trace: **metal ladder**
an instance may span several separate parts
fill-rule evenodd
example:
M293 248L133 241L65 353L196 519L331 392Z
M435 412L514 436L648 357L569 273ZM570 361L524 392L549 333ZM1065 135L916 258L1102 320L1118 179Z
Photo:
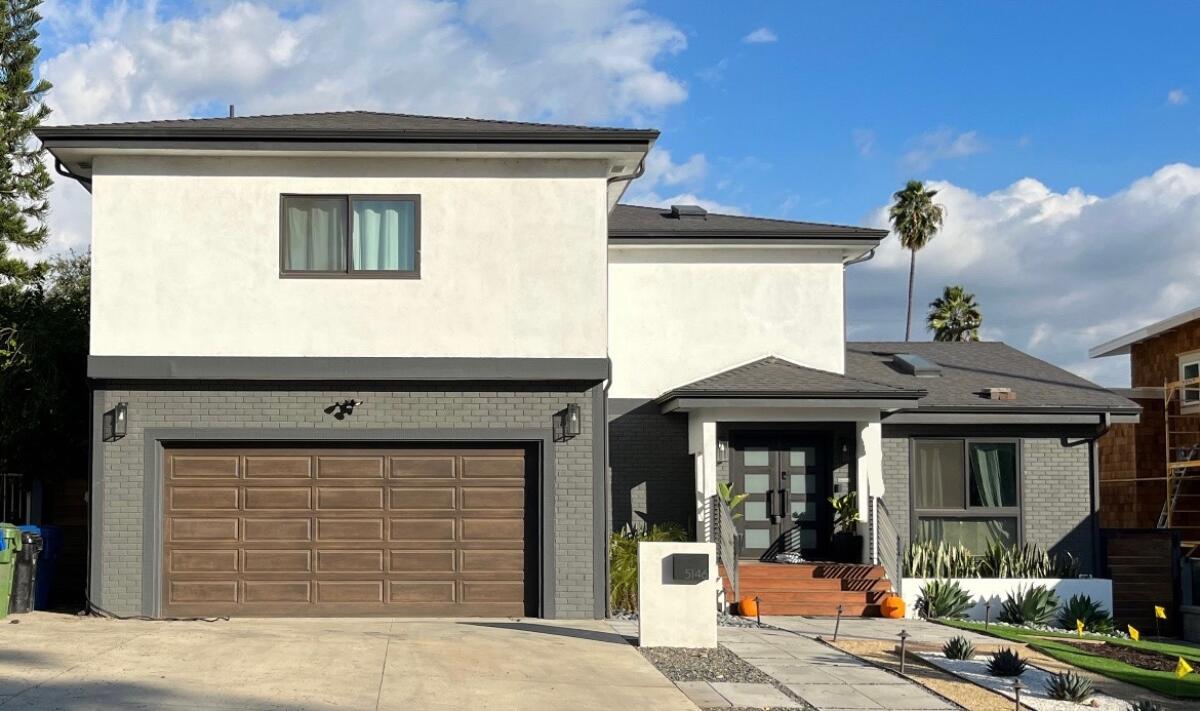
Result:
M1168 511L1174 511L1182 488L1189 479L1197 478L1190 474L1190 470L1185 470L1175 480L1169 503L1165 502L1158 521L1158 529L1168 528ZM1178 461L1194 461L1200 458L1200 444L1195 444L1189 450L1179 449L1180 455Z

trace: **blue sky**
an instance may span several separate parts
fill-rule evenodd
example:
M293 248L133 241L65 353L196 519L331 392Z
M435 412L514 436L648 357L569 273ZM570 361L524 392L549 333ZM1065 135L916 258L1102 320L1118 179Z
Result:
M714 3L620 0L461 0L397 0L382 7L368 1L112 2L50 1L45 5L43 71L58 86L49 98L60 123L222 114L230 102L243 114L354 108L657 127L663 132L646 176L631 188L627 200L647 204L693 201L728 211L804 220L884 226L888 197L910 177L932 181L949 213L945 230L918 260L918 315L945 284L960 283L977 294L985 315L985 337L1001 339L1109 385L1127 382L1127 364L1118 359L1087 360L1086 347L1199 303L1200 167L1200 52L1194 43L1200 3ZM881 339L902 335L905 259L890 239L874 262L850 270L848 293L851 337ZM56 193L53 249L87 246L87 197L67 184Z

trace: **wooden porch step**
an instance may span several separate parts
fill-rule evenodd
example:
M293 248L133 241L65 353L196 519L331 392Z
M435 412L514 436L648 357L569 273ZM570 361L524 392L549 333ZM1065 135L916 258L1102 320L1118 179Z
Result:
M837 613L837 605L821 603L786 603L774 604L763 602L760 606L760 615L822 617L835 617ZM842 617L878 617L882 616L879 605L867 604L869 605L843 605Z
M885 593L871 593L836 591L805 592L801 591L784 592L778 591L765 591L743 587L741 593L743 598L760 597L760 604L794 604L805 603L837 605L853 605L876 604L880 602Z
M739 578L744 579L762 577L768 577L774 579L792 579L831 578L860 580L885 578L886 574L882 566L866 565L850 565L826 563L798 564L758 563L743 562L739 564Z
M739 578L740 587L744 590L751 587L756 590L763 591L797 591L818 593L819 592L839 592L843 590L843 582L838 579L808 578L792 579L794 580L763 577L749 578L743 577Z

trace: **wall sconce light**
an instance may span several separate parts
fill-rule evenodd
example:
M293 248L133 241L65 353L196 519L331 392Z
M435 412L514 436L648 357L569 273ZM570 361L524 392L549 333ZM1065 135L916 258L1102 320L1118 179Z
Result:
M128 406L127 402L119 402L114 408L103 414L102 427L102 439L107 442L116 441L126 436L127 432Z
M327 414L332 414L336 420L342 420L349 415L353 415L355 407L364 403L355 399L348 399L328 406L323 410Z
M722 464L728 462L728 442L725 440L718 440L716 447L716 464Z
M582 429L581 413L580 406L575 403L571 403L553 416L552 421L554 440L559 441L564 441L579 435Z

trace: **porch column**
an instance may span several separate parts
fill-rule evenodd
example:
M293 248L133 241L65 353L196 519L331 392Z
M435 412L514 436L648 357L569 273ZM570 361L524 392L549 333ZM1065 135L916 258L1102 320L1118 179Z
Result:
M697 539L702 542L710 542L711 524L709 520L708 499L717 493L716 454L717 425L715 421L702 418L693 412L689 417L689 451L693 454L695 465L695 480Z
M868 542L867 562L873 562L874 552L878 550L877 527L873 525L872 512L872 497L883 497L885 489L882 468L881 424L877 422L860 422L856 423L858 446L856 490L858 492L857 503L860 516L859 529Z

